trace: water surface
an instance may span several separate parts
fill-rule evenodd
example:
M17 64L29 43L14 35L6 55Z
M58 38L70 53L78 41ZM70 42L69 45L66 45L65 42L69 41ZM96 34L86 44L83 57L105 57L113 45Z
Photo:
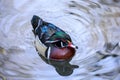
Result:
M14 0L0 0L0 78L6 80L50 80L48 79L55 80L61 80L59 79L68 80L120 80L120 42L120 5L120 1L118 0L63 0L20 0L22 1ZM34 36L32 32L32 27L30 22L33 15L37 15L39 16L46 21L54 24L65 31L70 35L72 39L74 44L78 46L79 48L76 53L71 62L71 64L78 65L79 65L79 68L74 70L73 74L69 76L63 77L65 76L61 76L53 69L55 68L45 63L38 55L34 47L34 40L35 40Z

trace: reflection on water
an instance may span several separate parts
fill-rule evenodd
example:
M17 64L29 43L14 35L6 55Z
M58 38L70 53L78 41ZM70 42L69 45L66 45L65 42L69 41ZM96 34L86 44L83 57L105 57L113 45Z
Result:
M72 65L68 62L71 60L61 61L49 60L44 57L43 56L39 54L39 55L42 59L44 61L48 64L52 65L55 69L58 74L62 76L68 76L72 74L75 68L79 68L78 67L77 65Z
M4 0L0 0L0 78L3 78L9 80L19 80L17 79L26 80L49 80L50 77L53 80L65 79L66 80L120 80L120 42L119 44L120 38L120 4L119 0L72 0L74 1L68 0L59 0L61 1L55 0L33 0L21 0L23 1L14 0L8 1ZM53 67L47 64L43 61L42 60L37 53L34 47L34 36L32 32L32 27L30 23L31 17L36 14L40 16L46 21L53 23L57 26L64 30L69 34L70 34L72 39L73 39L74 44L78 46L79 48L76 53L76 54L70 63L70 64L75 65L79 65L79 68L75 69L72 75L71 75L67 77L63 77L56 73L56 72Z

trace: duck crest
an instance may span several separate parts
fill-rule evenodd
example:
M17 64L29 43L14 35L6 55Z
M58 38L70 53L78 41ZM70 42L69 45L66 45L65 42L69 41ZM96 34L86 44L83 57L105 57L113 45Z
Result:
M69 35L62 31L57 31L59 32L55 32L50 38L51 42L52 41L59 39L57 40L62 40L62 39L71 41L71 39Z

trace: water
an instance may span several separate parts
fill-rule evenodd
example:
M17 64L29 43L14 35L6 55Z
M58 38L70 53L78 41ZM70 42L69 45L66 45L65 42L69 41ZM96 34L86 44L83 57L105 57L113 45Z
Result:
M0 78L4 80L50 80L48 79L55 80L61 80L59 79L68 80L120 80L120 34L120 1L118 0L72 0L74 1L68 0L24 0L20 1L16 0L0 0ZM70 35L75 45L77 45L79 48L71 62L71 64L79 65L79 68L74 70L73 74L69 76L61 76L55 71L53 67L45 63L38 55L34 47L34 36L32 32L32 27L30 21L32 17L34 14L39 16L46 21L51 22L65 31Z

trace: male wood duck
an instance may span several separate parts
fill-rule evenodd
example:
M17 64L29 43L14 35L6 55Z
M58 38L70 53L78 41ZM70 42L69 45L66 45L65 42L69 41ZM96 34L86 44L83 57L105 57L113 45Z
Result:
M53 65L55 68L56 66L56 72L57 70L60 74L64 73L66 71L64 70L63 70L64 72L63 71L62 73L58 71L62 71L61 69L64 69L66 67L64 66L64 68L61 68L59 66L64 63L65 63L64 65L66 64L66 61L68 61L67 63L70 67L70 64L68 63L72 58L75 55L76 49L78 47L74 46L73 42L72 44L72 41L70 37L66 32L52 24L44 21L39 17L35 15L34 15L31 21L31 23L33 27L33 32L35 36L36 40L35 41L35 45L36 49L38 52L38 53L43 60L47 63ZM69 68L72 70L72 71L64 75L68 75L71 74L73 70L73 66ZM63 67L63 65L61 66Z
M34 30L33 31L36 37L36 43L35 41L36 48L39 53L40 54L41 54L48 59L53 59L58 61L59 60L66 60L72 58L74 56L76 49L75 51L76 46L74 46L71 39L69 35L59 28L52 24L44 21L39 17L35 15L34 15L31 21L32 25Z

